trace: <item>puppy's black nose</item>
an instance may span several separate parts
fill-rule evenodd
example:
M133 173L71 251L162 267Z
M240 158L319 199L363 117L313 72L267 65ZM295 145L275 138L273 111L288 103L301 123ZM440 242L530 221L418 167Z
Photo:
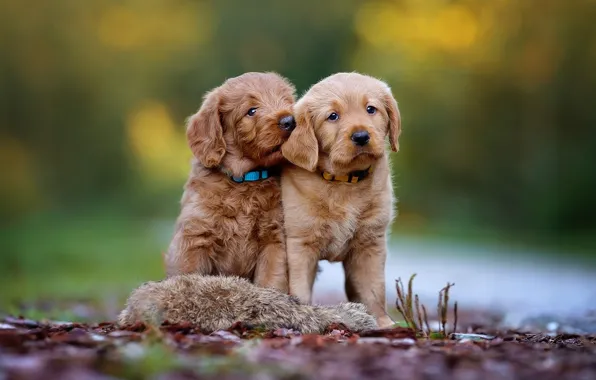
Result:
M295 129L296 125L295 119L291 114L290 116L286 116L282 118L279 120L279 124L280 128L287 131L291 131Z
M368 132L366 131L356 131L351 135L351 139L355 144L359 146L363 146L367 144L370 140L370 136Z

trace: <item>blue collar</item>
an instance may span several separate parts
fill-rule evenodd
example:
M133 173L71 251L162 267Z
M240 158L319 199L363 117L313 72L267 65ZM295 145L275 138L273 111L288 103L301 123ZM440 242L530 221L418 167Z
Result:
M230 178L234 182L239 183L248 182L252 182L266 179L270 177L270 174L268 168L263 168L251 171L250 171L239 177L234 176L229 170L220 167L220 170Z

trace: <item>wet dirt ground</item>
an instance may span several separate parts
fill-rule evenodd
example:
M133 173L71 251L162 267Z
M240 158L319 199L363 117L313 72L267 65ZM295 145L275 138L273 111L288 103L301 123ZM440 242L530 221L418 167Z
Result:
M17 379L273 379L538 379L596 379L596 276L593 267L583 267L577 263L526 259L509 249L452 246L452 253L445 244L435 246L431 243L401 241L391 247L386 270L388 306L397 318L393 305L396 294L393 284L396 278L407 279L413 273L419 273L413 286L424 304L436 306L437 292L447 281L455 283L450 297L460 304L457 332L464 335L450 336L446 339L425 339L406 328L354 333L339 325L331 326L325 335L302 335L292 330L260 331L238 323L228 330L212 332L200 331L189 325L164 325L157 329L138 325L120 328L112 323L122 305L114 299L100 307L92 301L81 300L71 304L49 299L33 305L22 304L22 310L37 310L43 318L45 310L57 309L71 311L74 320L108 321L101 323L89 323L38 321L0 314L0 380ZM323 263L315 287L315 302L332 303L344 300L342 265ZM436 318L431 317L431 325L436 326Z
M475 325L464 317L475 313L463 313L464 319L461 330L485 335L463 335L455 339L433 340L417 338L412 330L403 328L362 332L358 334L348 331L341 325L330 326L325 335L302 335L291 330L256 331L239 323L227 330L210 333L199 331L188 324L171 325L165 324L158 329L151 329L139 324L122 329L109 322L96 324L60 323L45 323L10 317L0 320L0 379L176 379L418 379L575 379L596 379L596 335L557 334L517 331L502 331Z

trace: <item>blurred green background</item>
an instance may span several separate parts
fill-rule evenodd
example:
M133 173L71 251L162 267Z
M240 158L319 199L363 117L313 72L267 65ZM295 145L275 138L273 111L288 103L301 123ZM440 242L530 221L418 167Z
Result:
M249 71L277 71L294 82L300 94L323 77L339 71L360 71L388 81L401 108L403 123L400 152L392 155L395 187L401 213L394 224L393 237L408 236L445 241L475 241L538 246L545 256L552 252L570 261L594 259L596 223L596 146L596 1L586 0L562 1L351 0L251 1L211 0L30 1L2 0L0 4L0 210L1 216L0 305L43 297L92 297L97 294L123 295L141 281L162 277L161 253L166 249L189 167L190 153L184 137L184 119L199 108L202 94L228 78Z

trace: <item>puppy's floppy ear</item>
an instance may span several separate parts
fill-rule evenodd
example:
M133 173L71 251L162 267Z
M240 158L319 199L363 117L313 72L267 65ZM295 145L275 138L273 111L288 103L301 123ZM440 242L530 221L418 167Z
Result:
M389 120L388 125L388 133L390 145L393 152L397 152L399 149L399 142L398 140L401 133L401 119L400 112L398 108L397 103L391 92L391 90L387 85L385 97L383 101L388 115Z
M204 166L209 168L219 165L226 151L226 145L223 136L223 129L219 109L220 97L218 88L207 93L204 98L203 104L197 113L189 118L186 132L188 141L190 148L194 155Z
M304 104L297 104L294 110L296 121L296 127L288 139L281 147L281 152L286 159L295 165L303 168L311 172L315 170L318 162L318 142L315 135L312 117Z

